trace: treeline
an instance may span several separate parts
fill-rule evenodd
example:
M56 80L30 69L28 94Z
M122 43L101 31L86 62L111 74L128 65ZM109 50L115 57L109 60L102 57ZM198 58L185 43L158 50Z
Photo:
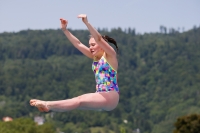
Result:
M173 131L174 127L173 125L177 117L188 114L200 112L200 93L199 89L200 85L200 27L196 27L188 31L181 33L177 32L163 33L136 34L135 29L130 29L124 32L121 28L113 29L110 31L98 29L100 33L108 35L116 39L119 46L119 51L118 55L119 63L118 78L120 90L120 102L118 107L114 110L110 112L80 111L77 110L63 113L54 113L53 117L48 117L50 113L40 113L34 108L29 106L29 100L35 98L45 100L57 100L71 98L78 95L95 91L95 83L94 76L91 69L92 60L84 56L76 49L72 45L66 38L61 30L26 30L15 33L0 33L0 117L9 116L16 118L25 116L33 118L36 115L44 115L49 122L51 122L65 132L79 130L79 132L84 131L88 131L88 129L101 130L104 132L112 132L119 133L122 128L129 132L139 128L142 133L168 133ZM87 30L70 30L83 44L88 45L89 33Z
M18 118L13 121L5 122L0 122L0 128L1 126L0 131L2 133L47 133L45 132L52 133L56 133L56 130L54 126L53 128L53 125L49 123L46 123L42 125L37 125L34 121L29 118Z

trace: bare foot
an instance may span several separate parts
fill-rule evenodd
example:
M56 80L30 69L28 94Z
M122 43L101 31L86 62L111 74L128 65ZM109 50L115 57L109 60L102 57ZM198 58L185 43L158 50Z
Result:
M39 111L44 112L48 112L49 110L48 105L47 107L47 102L45 101L40 100L36 99L32 99L31 101L30 99L30 105L33 106L37 107Z

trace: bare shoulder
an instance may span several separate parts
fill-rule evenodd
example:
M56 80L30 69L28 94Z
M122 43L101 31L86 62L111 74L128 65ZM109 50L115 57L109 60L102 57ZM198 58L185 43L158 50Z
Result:
M112 56L105 53L104 56L107 61L111 66L113 69L117 71L118 67L118 60L116 55L112 55Z

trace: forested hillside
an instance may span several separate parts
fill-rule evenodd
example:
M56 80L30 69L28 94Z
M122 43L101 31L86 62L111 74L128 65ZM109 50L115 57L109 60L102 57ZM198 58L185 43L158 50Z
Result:
M77 50L73 46L64 35L61 30L26 30L15 33L0 33L0 118L7 116L18 118L24 116L32 118L37 115L44 116L48 122L52 123L64 132L68 133L77 131L78 132L101 131L107 133L120 133L120 130L125 129L127 133L131 133L134 129L140 129L140 133L169 133L173 131L175 122L177 117L193 113L200 113L200 27L195 27L192 29L182 33L173 29L168 32L165 30L159 33L137 34L134 29L130 29L123 30L119 28L108 31L105 29L99 29L100 33L108 35L114 38L117 42L119 46L118 60L119 59L118 79L120 90L120 102L117 108L110 112L82 111L77 110L61 113L54 113L53 118L51 113L41 113L35 108L29 106L29 100L35 98L45 100L57 100L71 98L78 95L95 91L95 82L93 73L91 69L92 60L84 56ZM87 30L70 30L83 44L88 45L89 33ZM125 119L128 123L123 123Z

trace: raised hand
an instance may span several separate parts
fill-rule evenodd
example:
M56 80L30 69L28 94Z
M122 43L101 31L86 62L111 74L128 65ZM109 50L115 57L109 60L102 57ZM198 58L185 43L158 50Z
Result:
M81 14L77 16L79 17L77 18L82 18L82 20L84 23L88 23L87 16L86 14Z
M60 18L61 24L61 29L64 30L66 29L68 22L68 21L62 18Z

